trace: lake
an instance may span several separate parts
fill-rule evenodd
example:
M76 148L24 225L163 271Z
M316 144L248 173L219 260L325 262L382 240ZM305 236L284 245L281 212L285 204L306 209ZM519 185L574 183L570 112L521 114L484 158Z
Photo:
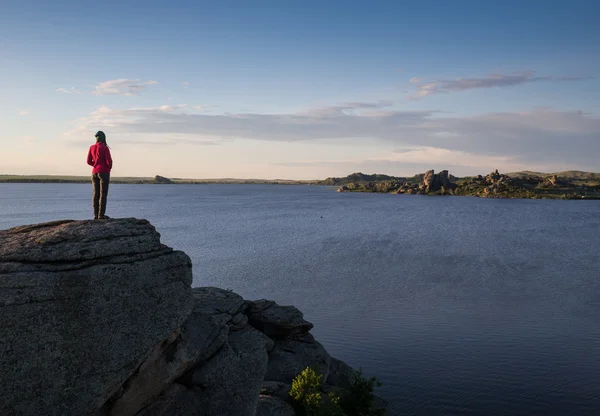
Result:
M187 253L193 261L194 286L216 286L233 290L248 299L266 298L297 306L315 326L312 332L331 354L370 375L376 375L384 384L378 393L390 401L392 415L568 415L600 414L600 201L500 200L468 198L339 193L328 187L269 185L112 185L110 189L107 214L113 217L148 218L161 234L163 243ZM0 229L52 220L92 218L91 185L65 184L0 184Z

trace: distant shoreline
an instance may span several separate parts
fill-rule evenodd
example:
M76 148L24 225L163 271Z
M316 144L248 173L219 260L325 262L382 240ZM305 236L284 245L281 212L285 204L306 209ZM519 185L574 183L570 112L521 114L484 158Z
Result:
M596 200L600 199L600 173L568 171L551 174L526 171L506 174L501 174L496 170L486 176L455 177L446 170L436 174L432 169L424 173L404 178L379 174L367 175L359 172L340 178L327 178L323 180L248 179L225 178L215 179L201 179L169 178L158 175L151 177L111 177L112 184L170 185L203 185L214 184L223 185L228 184L329 186L338 188L338 192L358 192L404 194L468 196L489 198L542 199L563 199ZM91 178L87 176L34 175L14 175L0 174L0 183L47 183L90 184Z
M319 181L315 180L290 180L276 179L272 180L264 179L237 179L233 178L213 179L190 179L153 177L114 177L110 179L112 184L133 184L166 185L191 184L197 185L208 184L267 184L290 185L317 185ZM57 183L84 184L91 183L91 178L82 176L37 175L0 175L0 183Z

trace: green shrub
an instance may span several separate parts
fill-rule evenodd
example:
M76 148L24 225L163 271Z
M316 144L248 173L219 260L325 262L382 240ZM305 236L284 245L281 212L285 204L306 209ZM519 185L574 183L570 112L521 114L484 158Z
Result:
M380 387L382 384L376 377L366 378L362 375L362 370L358 370L356 378L350 389L350 394L347 400L342 405L343 408L348 416L381 416L385 415L385 409L374 409L374 397L373 392L375 387Z
M318 373L313 369L306 367L293 381L289 394L295 401L299 410L307 416L382 416L386 414L385 409L375 409L373 391L382 384L374 377L366 378L362 375L362 371L358 371L356 379L349 389L348 394L344 396L344 400L332 393L325 395L323 383L323 375Z
M345 416L345 414L340 406L340 399L332 393L328 395L323 395L323 383L322 379L323 375L308 367L293 380L291 389L289 394L297 403L304 412L305 416Z

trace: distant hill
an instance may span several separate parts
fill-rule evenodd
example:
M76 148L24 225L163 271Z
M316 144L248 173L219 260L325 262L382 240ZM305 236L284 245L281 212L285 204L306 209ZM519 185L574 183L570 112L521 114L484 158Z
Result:
M344 177L330 177L323 180L315 183L319 185L338 186L343 185L351 183L357 183L359 184L373 182L400 181L405 181L408 179L403 177L398 177L382 174L365 174L360 172L356 172L351 174Z
M552 173L545 173L529 171L522 171L518 172L508 173L505 175L513 177L538 176L544 178L555 176L561 178L570 180L583 181L600 181L600 173L587 172L583 171L569 170L571 171L567 171Z

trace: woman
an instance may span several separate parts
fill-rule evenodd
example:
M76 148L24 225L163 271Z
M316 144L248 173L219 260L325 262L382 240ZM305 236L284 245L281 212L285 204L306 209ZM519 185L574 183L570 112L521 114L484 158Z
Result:
M96 139L96 143L90 147L87 158L87 164L93 167L92 174L94 219L108 219L109 217L105 215L110 178L110 174L113 164L109 147L107 146L105 132L99 131L95 135Z

